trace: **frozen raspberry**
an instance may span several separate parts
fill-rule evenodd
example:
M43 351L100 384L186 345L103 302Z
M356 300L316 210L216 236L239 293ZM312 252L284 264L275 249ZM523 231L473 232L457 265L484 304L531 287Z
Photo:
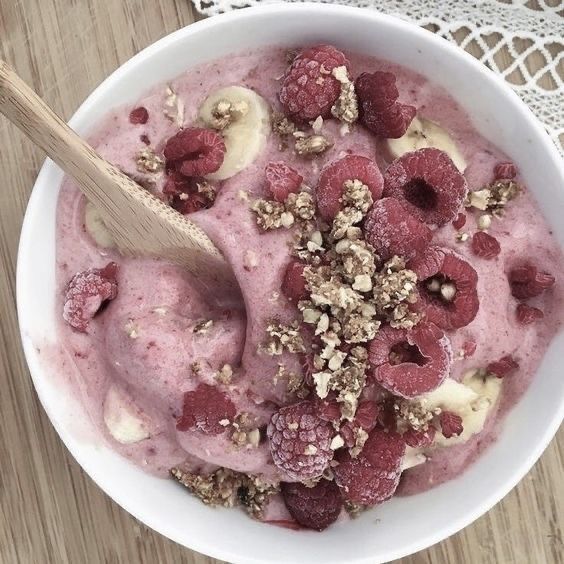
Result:
M294 519L304 527L321 531L336 521L342 509L343 502L339 488L333 481L322 479L313 487L308 487L301 483L281 483L281 489L282 495L287 508Z
M489 363L487 366L487 372L496 376L499 378L502 378L513 372L519 368L518 362L510 355L506 355L497 361Z
M478 231L473 235L472 242L472 249L474 254L479 257L489 260L498 256L501 251L501 247L499 241L494 237L482 231Z
M333 469L336 483L340 487L344 500L365 505L372 505L384 501L392 496L398 485L401 472L401 463L405 450L405 443L397 433L385 431L377 428L370 435L358 457L354 458L346 451L342 451L339 458L339 465Z
M301 300L307 299L308 293L306 281L303 275L305 264L298 260L292 259L288 265L285 272L281 288L282 292L288 299L294 303L296 303Z
M341 412L340 407L333 394L323 399L316 397L315 399L316 413L322 420L330 422L336 422L340 420Z
M416 114L416 107L409 105L403 104L398 101L399 93L396 86L396 77L393 73L379 71L372 73L363 73L355 80L355 88L359 101L359 119L367 128L376 134L388 138L398 138L403 136Z
M456 329L468 325L475 317L479 308L477 289L478 276L473 267L451 250L433 246L428 248L423 255L417 257L409 262L407 266L417 274L418 281L419 298L412 307L416 311L425 314L427 320L446 330Z
M510 162L500 162L495 165L494 170L494 180L498 180L515 179L517 172L516 168L514 164Z
M298 192L303 180L303 178L296 170L282 162L271 162L266 167L265 172L267 188L274 199L279 202L284 202L290 193Z
M187 177L172 169L168 171L165 183L162 189L163 194L168 196L169 204L179 212L185 215L191 213L204 209L210 208L213 204L213 200L209 199L199 192L198 186L206 181L200 178Z
M63 311L63 319L73 328L81 332L86 332L90 321L100 310L103 305L117 296L117 275L118 267L116 263L111 262L101 269L93 268L75 274L68 284L66 290Z
M391 163L384 174L384 196L396 197L412 214L425 223L443 225L455 219L467 193L468 187L465 179L446 153L436 148L425 148L412 152L406 153Z
M443 332L437 327L431 323L421 323L411 330L401 329L395 329L389 326L382 328L371 342L368 349L370 362L373 368L372 377L386 389L394 394L407 398L411 398L436 389L448 375L451 362L450 342Z
M217 171L222 165L226 149L223 139L218 133L210 129L200 128L184 128L167 140L164 150L167 169L173 169L185 176L203 176Z
M339 96L341 89L341 83L331 74L333 69L342 66L348 66L348 62L344 54L333 46L327 45L318 45L302 50L296 57L284 75L279 97L285 112L288 117L304 122L314 120L318 117L331 118L331 108Z
M375 162L366 157L358 155L348 155L331 163L323 169L320 175L316 191L318 211L322 218L329 222L333 220L342 207L342 197L346 181L358 180L368 187L372 195L373 200L377 200L381 197L383 186L383 180L381 172Z
M401 256L408 259L423 251L429 244L433 235L431 230L402 206L399 201L393 198L384 198L375 202L368 214L364 226L365 238L375 249L381 260L385 261L395 255Z
M321 419L316 413L314 403L310 401L303 401L295 404L280 408L272 417L267 430L272 457L275 465L285 472L292 480L300 481L315 478L321 475L333 457L333 452L330 447L331 439L334 433L331 424Z
M346 446L350 448L356 444L357 430L360 428L367 432L372 431L378 422L379 408L375 402L366 400L360 403L355 414L353 421L346 421L341 427L339 432L344 440Z
M536 321L544 318L544 314L542 310L521 303L517 305L516 311L517 319L521 324L526 325L533 323Z
M436 431L435 427L429 426L427 430L417 430L410 428L401 435L403 439L407 445L413 448L422 448L430 446L433 442L435 437Z
M134 109L130 112L129 116L129 120L131 124L144 124L148 122L149 116L148 112L146 108L141 106Z
M463 213L459 213L456 218L452 223L453 227L457 230L460 230L466 224L467 216Z
M474 341L465 341L462 346L462 350L465 358L472 357L475 352L477 347L477 343Z
M208 435L218 435L223 433L227 427L220 423L228 423L232 422L236 415L236 407L226 394L217 387L203 383L201 383L195 390L184 394L182 414L176 421L176 428L180 431L197 430Z
M452 412L448 411L442 411L439 416L439 420L441 428L442 433L445 438L450 438L455 435L458 436L463 432L462 418L458 415Z
M554 284L555 279L551 274L544 272L539 272L537 268L531 264L527 264L513 268L509 273L508 277L513 297L520 299L526 299L538 296Z

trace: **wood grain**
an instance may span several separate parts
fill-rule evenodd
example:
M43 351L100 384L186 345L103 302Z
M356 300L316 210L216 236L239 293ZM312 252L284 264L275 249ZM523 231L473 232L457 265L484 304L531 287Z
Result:
M29 193L44 157L15 127L0 119L0 319L0 563L99 564L166 563L207 564L218 562L185 549L144 527L116 505L89 480L66 451L43 412L32 387L19 342L15 306L15 264L20 227ZM0 57L13 65L27 82L62 116L68 119L78 105L100 81L137 51L168 33L197 19L188 0L0 0ZM400 561L404 564L447 564L564 563L564 464L564 433L562 429L530 474L495 508L464 531L430 549Z

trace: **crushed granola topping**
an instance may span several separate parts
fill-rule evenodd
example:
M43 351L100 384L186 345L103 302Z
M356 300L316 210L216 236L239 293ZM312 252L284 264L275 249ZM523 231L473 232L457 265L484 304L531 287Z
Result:
M205 180L202 180L196 184L197 189L198 193L202 194L208 202L212 203L215 201L217 193L216 188Z
M257 224L264 230L269 230L278 228L282 226L281 219L282 215L285 211L283 204L272 200L257 199L253 202L251 206L252 211L255 212Z
M136 158L137 170L142 173L156 173L160 171L164 168L164 160L160 157L149 147L146 147L138 153Z
M469 192L465 203L466 207L473 207L483 211L487 210L495 217L500 217L504 214L504 209L508 202L516 198L522 192L522 187L513 180L498 180L480 190Z
M256 518L260 518L271 496L279 491L279 486L266 482L258 477L241 473L225 468L221 468L208 475L200 475L184 471L178 468L172 468L170 471L172 476L206 504L214 506L232 507L239 503L245 507L250 514Z
M351 457L356 458L361 452L369 436L367 432L362 428L362 427L358 426L354 428L354 432L355 444L350 450Z
M380 273L375 276L374 283L374 299L378 314L385 317L392 327L409 329L415 326L420 320L420 316L409 310L408 304L414 303L417 298L417 277L414 271L406 269L405 261L397 256L395 256L385 263Z
M292 135L296 130L296 125L286 117L282 113L276 112L272 114L271 122L272 120L272 129L274 133L282 137Z
M286 379L287 381L287 389L290 394L295 394L299 399L304 399L309 395L309 391L307 387L303 376L292 371L288 371L283 363L278 364L278 370L275 376L275 380Z
M324 136L319 134L309 135L302 134L295 139L295 150L298 155L307 156L320 154L324 152L328 149L333 146L333 142L328 139Z
M194 376L198 376L200 374L201 370L201 366L199 362L195 361L196 362L191 363L190 368Z
M166 95L164 105L163 113L170 121L175 122L178 126L182 127L184 120L184 103L178 96L170 86L167 86L165 93Z
M132 319L129 319L124 328L127 334L131 339L135 339L138 338L139 334L139 329Z
M231 383L233 376L233 370L230 364L225 364L216 372L215 377L216 381L222 384L228 385Z
M296 218L303 220L311 220L315 214L315 204L312 195L308 191L303 190L297 193L290 193L285 202L286 210Z
M347 124L352 124L357 120L359 115L358 106L358 99L355 91L354 84L349 78L347 70L345 66L341 66L333 69L331 74L341 83L341 88L339 97L331 109L332 115L341 121Z
M347 501L345 501L344 504L345 509L350 516L351 518L355 518L359 516L362 512L366 510L366 507L362 506L362 505Z
M199 321L194 325L193 332L197 334L203 334L207 333L209 329L213 326L213 320L209 319L208 321L204 319Z
M249 109L248 103L243 100L232 102L224 99L215 103L211 111L212 116L211 127L218 130L222 130L248 113Z
M417 431L425 431L429 428L429 424L435 416L440 414L441 408L436 408L430 411L426 406L426 399L416 400L397 400L394 404L394 409L397 415L399 426L405 428L410 427Z
M285 349L291 353L301 353L305 352L305 347L299 329L299 325L296 320L289 325L280 324L274 321L267 326L266 330L268 337L266 342L259 346L259 351L272 356L281 355Z

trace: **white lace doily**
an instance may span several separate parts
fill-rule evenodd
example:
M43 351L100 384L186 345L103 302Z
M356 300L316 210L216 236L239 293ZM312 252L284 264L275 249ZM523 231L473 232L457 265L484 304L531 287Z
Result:
M564 0L445 0L434 2L427 0L341 0L339 4L371 8L409 20L429 29L468 50L481 53L477 58L503 77L514 89L542 122L564 156ZM276 2L280 0L193 0L196 9L203 14L212 15L238 8Z

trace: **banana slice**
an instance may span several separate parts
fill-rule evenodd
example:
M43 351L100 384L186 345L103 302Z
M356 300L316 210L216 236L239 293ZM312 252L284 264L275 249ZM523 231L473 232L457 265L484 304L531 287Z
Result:
M108 230L97 208L92 203L88 201L85 207L84 218L86 230L88 233L100 247L107 248L111 248L115 247L115 242L112 236Z
M427 458L423 452L423 449L419 448L414 448L407 445L405 454L402 461L401 470L402 472L410 468L417 466L426 462Z
M216 91L206 98L199 110L199 118L208 127L220 129L224 137L226 148L225 158L219 170L206 176L211 180L222 180L232 177L253 162L264 146L270 129L270 109L268 104L262 97L252 90L239 86L229 86Z
M456 144L447 132L437 124L422 117L416 116L403 136L397 139L391 139L387 140L388 147L391 154L395 159L406 153L428 147L433 147L442 150L448 154L458 169L463 173L466 168L467 164Z
M139 408L133 404L127 394L116 386L112 385L109 389L105 398L103 415L104 421L110 433L115 440L123 444L132 444L143 440L149 438L150 434L148 429L147 422L143 417Z
M484 380L477 370L468 371L461 383L449 378L437 389L423 396L426 400L426 408L432 410L438 407L445 410L451 411L462 417L463 431L460 436L454 436L448 439L443 436L440 432L436 434L434 446L449 446L467 441L470 437L482 431L489 412L496 402L498 398L501 386L501 379L490 377Z

